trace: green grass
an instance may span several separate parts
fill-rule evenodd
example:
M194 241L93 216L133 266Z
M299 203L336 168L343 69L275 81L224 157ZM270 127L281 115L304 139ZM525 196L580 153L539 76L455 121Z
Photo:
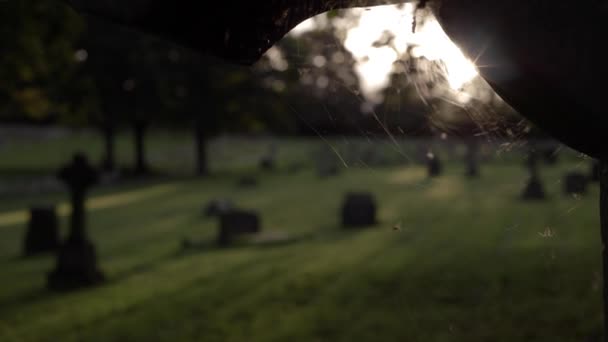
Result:
M559 181L566 170L587 167L571 160L552 168L543 168L542 174L550 198L547 202L530 203L517 200L526 175L520 164L495 160L483 165L481 180L465 180L461 163L449 163L444 177L428 181L421 166L396 166L388 168L350 168L338 177L319 180L310 168L291 175L283 171L261 174L259 189L236 189L235 178L248 171L249 153L237 155L241 163L221 159L214 164L240 170L226 176L217 175L209 179L172 179L169 190L89 210L89 231L108 281L99 287L59 295L45 290L45 275L53 268L53 258L47 256L25 259L19 257L24 224L0 225L0 341L585 341L601 332L601 274L597 184L585 198L563 197ZM292 240L276 245L245 244L223 250L213 245L218 222L201 216L202 205L215 196L231 196L240 206L261 211L264 230L286 232ZM339 210L343 194L351 189L373 191L379 204L379 225L370 229L346 231L339 228ZM150 186L137 184L96 190L92 198L144 191ZM203 248L183 252L179 246L183 236L203 242ZM292 150L306 156L308 145L295 141ZM19 208L6 199L0 203L9 212ZM63 195L49 195L49 199L61 200Z

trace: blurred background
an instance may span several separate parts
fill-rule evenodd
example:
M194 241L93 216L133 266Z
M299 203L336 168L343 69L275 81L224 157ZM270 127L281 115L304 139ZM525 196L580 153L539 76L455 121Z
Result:
M410 4L332 11L302 22L251 67L237 66L93 17L83 17L54 0L0 1L0 341L270 341L380 340L427 341L600 341L602 325L597 163L553 140L514 111L477 75L475 62L465 58L429 13ZM75 167L74 153L85 157L95 174L95 182L83 184L82 170L68 179L57 176L60 169ZM85 225L73 216L79 190L86 192ZM77 229L85 230L86 242L70 238Z

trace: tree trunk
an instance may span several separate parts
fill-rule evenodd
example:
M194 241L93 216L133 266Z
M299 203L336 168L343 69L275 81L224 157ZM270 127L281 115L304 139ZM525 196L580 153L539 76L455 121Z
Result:
M136 120L133 125L134 132L135 162L135 174L142 175L140 174L145 174L149 171L145 156L145 147L144 143L147 124L144 120Z
M106 123L103 128L104 150L104 155L102 163L102 168L107 171L112 171L116 168L115 155L115 127L110 123Z
M195 125L195 134L196 156L196 172L198 176L203 176L208 174L208 165L206 149L206 136L203 122L197 121Z

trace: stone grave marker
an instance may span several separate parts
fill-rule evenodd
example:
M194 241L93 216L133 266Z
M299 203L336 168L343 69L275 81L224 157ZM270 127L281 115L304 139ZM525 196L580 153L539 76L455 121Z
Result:
M276 166L275 164L275 160L273 157L266 155L261 158L259 164L261 169L266 171L270 171L274 170Z
M429 178L437 177L441 175L442 171L442 166L441 162L438 157L438 156L430 152L428 152L426 157L427 163L427 173Z
M87 238L86 233L85 202L87 190L98 182L98 173L89 163L86 157L80 153L76 153L73 158L72 162L61 169L58 174L58 178L63 181L70 191L71 211L69 236L61 245L57 253L56 268L48 275L48 288L56 290L67 290L96 284L104 280L104 276L98 268L95 249L93 245Z
M24 255L29 256L41 253L55 251L59 245L59 235L58 220L54 206L39 206L30 208L30 216L24 241Z
M564 193L568 195L582 195L586 194L587 190L588 179L587 176L582 173L578 172L571 172L566 174L564 180Z
M218 244L221 246L227 246L231 244L236 237L248 234L254 234L261 231L261 224L259 216L256 212L238 209L236 209L220 215L220 227L218 237Z
M526 159L526 167L529 173L529 177L521 196L523 200L544 200L546 196L543 185L540 179L538 171L538 153L534 150L530 150Z
M223 198L214 199L209 202L205 207L203 211L205 216L219 216L232 210L234 206L233 202L229 199Z
M262 170L269 171L274 170L276 167L276 159L278 151L278 147L276 143L271 143L269 147L268 151L260 160L259 165Z
M364 192L352 192L346 194L341 210L342 222L343 227L347 228L354 227L364 227L376 224L376 210L377 208L375 200L372 194Z

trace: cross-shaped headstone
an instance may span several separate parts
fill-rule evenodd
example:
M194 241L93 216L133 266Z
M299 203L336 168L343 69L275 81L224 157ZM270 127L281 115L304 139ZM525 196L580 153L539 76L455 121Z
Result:
M69 187L72 209L70 223L70 230L68 238L62 245L57 254L57 261L55 270L49 274L48 285L51 289L64 290L93 285L103 280L103 274L98 270L95 249L92 243L87 240L85 230L85 196L88 189L98 181L98 174L82 153L76 153L73 158L72 162L60 169L57 177Z
M66 184L69 189L71 202L72 211L71 215L69 241L72 242L79 242L85 240L85 210L84 206L86 193L89 188L97 183L99 177L97 172L89 163L85 156L80 153L76 153L73 158L72 162L61 169L58 174L58 178Z

